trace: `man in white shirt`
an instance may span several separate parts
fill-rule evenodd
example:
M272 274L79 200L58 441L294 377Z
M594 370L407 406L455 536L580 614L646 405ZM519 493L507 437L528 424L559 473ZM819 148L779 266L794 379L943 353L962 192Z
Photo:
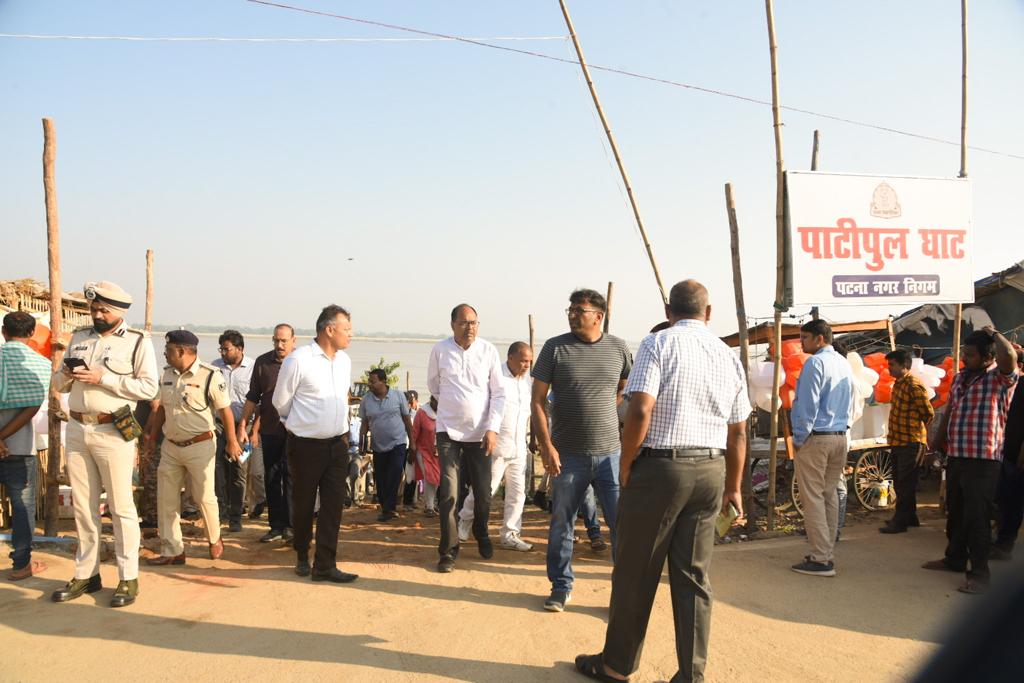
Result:
M527 342L518 341L509 346L506 362L501 366L505 398L502 422L491 464L491 495L495 494L503 479L505 484L503 523L500 544L504 547L521 551L530 551L533 546L521 539L522 517L526 494L526 478L528 453L527 442L527 432L531 408L532 379L528 373L534 356ZM474 497L471 492L467 497L459 515L459 540L467 540L474 518Z
M316 322L316 338L309 345L298 348L283 361L273 396L273 403L287 431L286 451L293 483L293 546L297 554L296 575L312 576L312 580L345 583L356 580L356 575L343 572L336 567L337 545L349 460L348 447L349 421L348 398L351 375L351 360L344 350L349 346L352 334L350 315L343 307L330 305L323 309ZM318 492L320 500L316 529L316 548L313 566L309 564L309 549L311 544L314 508Z
M473 531L481 556L487 559L494 555L487 528L491 497L491 454L495 449L502 420L504 394L499 354L492 344L477 337L479 322L475 309L467 304L459 304L450 313L453 336L438 343L432 348L428 363L427 389L438 399L436 438L441 467L440 498L440 534L438 570L443 573L453 572L459 548L456 514L456 499L461 471L467 475L475 499Z

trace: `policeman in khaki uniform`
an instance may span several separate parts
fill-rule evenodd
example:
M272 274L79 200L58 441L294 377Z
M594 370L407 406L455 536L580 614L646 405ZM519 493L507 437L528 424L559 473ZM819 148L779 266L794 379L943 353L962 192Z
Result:
M137 401L155 398L157 391L158 371L152 344L146 332L128 328L123 318L133 298L115 283L101 281L84 285L84 293L89 302L93 326L75 330L69 343L63 368L54 375L54 384L59 392L69 392L70 419L66 431L66 456L78 536L74 578L51 595L54 601L63 602L100 590L102 586L99 571L102 526L99 508L101 489L105 489L115 537L115 551L120 581L110 603L113 608L133 603L138 593L138 558L140 531L133 495L132 479L136 450L135 440L126 426L127 441L115 421L113 413L125 409L134 410Z
M186 564L186 556L181 532L179 512L180 492L186 476L190 478L192 492L197 499L208 536L210 557L217 560L223 553L218 506L215 490L215 412L225 426L226 455L236 462L242 454L237 440L231 404L224 377L216 367L198 360L197 354L198 338L187 330L175 330L166 334L165 357L167 361L159 386L159 407L147 426L145 442L147 454L154 453L158 431L162 428L164 436L157 476L157 501L161 555L147 559L147 564L157 566Z

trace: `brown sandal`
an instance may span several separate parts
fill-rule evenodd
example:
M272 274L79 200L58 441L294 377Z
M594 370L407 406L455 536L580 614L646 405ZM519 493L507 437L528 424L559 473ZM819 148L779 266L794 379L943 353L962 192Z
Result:
M33 560L29 564L22 568L17 570L11 570L8 574L7 578L11 581L17 581L25 579L43 572L48 568L46 564L40 561Z

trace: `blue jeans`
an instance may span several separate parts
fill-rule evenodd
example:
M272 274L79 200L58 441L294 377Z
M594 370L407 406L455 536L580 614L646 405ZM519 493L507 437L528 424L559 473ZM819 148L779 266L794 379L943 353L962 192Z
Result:
M615 519L619 496L619 472L620 452L616 452L599 456L561 454L561 473L551 481L552 509L546 561L548 577L552 584L552 591L571 592L573 580L571 564L573 546L573 529L576 515L592 483L605 514L605 520L609 528L614 553L616 540Z
M12 509L12 547L13 570L22 569L30 563L31 555L31 544L35 523L37 463L37 457L33 455L25 456L12 455L0 460L0 481L6 486Z
M579 511L582 516L588 537L592 540L601 536L600 525L598 520L597 505L593 486L591 485L587 490Z

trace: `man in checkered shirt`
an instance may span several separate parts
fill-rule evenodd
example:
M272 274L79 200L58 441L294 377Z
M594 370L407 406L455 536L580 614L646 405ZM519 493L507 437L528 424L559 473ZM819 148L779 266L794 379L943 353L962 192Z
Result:
M920 471L918 463L924 456L924 446L927 440L927 427L934 416L934 410L928 398L927 390L921 381L911 374L912 358L905 349L897 349L886 354L889 372L895 379L892 392L887 436L894 462L894 484L896 495L896 503L894 515L879 531L886 534L904 533L910 527L920 527L916 510L916 489Z
M702 681L709 639L711 590L708 574L714 540L715 515L732 505L742 515L740 488L746 441L746 421L751 411L743 368L736 354L707 329L711 311L706 288L692 279L674 285L666 311L671 327L643 339L625 389L630 398L622 436L617 542L606 640L603 653L576 657L578 671L597 680L623 680L637 669L653 602L667 556L679 669L673 681Z
M947 452L947 517L946 534L948 542L943 559L926 562L923 568L966 573L966 580L957 590L967 593L981 593L988 589L990 577L988 564L991 541L990 517L994 504L1002 457L1002 450L1007 414L1018 379L1015 351L1010 341L990 326L967 335L962 348L963 371L955 377L950 390L949 404L932 444L932 450Z

